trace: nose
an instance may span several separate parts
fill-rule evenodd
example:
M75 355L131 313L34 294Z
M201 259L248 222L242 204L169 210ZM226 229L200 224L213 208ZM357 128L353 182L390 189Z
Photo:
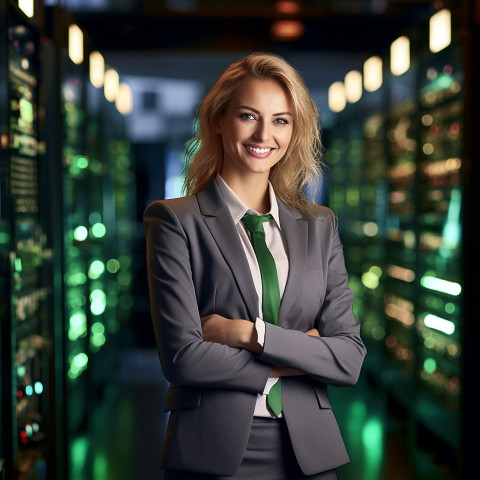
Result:
M271 127L269 123L262 120L257 123L257 126L254 133L254 138L258 141L262 143L266 143L267 141L271 139Z

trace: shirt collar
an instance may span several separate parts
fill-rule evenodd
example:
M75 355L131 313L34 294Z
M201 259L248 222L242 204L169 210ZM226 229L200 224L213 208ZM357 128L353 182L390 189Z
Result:
M244 204L218 173L217 172L216 179L220 191L228 207L234 221L235 225L239 222L246 213L250 213L259 215L260 214L244 205ZM267 213L271 214L277 225L280 229L280 220L277 199L270 181L268 184L269 188L269 194L271 210Z

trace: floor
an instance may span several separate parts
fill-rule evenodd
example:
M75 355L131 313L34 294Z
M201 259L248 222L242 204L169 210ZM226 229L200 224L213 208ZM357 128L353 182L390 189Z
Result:
M161 372L157 354L154 348L136 347L123 356L123 361L116 375L117 381L106 387L103 400L96 411L91 424L86 473L85 468L80 468L72 480L158 480L162 477L159 464L162 448L162 440L165 429L166 417L163 413L163 402L167 387ZM338 480L439 480L443 478L431 473L415 477L405 437L400 428L389 428L383 396L373 388L366 378L362 377L355 388L329 390L331 400L351 457L351 463L338 469Z

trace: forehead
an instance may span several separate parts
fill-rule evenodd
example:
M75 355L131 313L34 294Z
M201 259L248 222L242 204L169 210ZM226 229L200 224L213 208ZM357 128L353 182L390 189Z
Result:
M241 83L234 91L228 106L235 108L241 105L253 107L262 107L268 109L275 109L279 108L283 109L291 110L291 102L290 97L285 88L277 81L270 79L266 80L254 78L248 78Z

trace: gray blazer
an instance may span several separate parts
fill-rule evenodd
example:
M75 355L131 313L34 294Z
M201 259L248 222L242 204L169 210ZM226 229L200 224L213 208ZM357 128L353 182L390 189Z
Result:
M167 394L165 408L170 413L162 461L162 468L216 475L232 475L241 463L248 441L257 395L263 391L272 365L295 367L307 375L282 378L283 412L298 463L306 476L341 466L349 461L345 447L326 392L326 385L351 386L357 382L366 351L359 334L359 323L352 312L353 294L347 286L347 276L335 216L327 207L314 206L314 218L309 218L279 202L280 221L289 259L289 274L279 313L279 326L266 324L264 351L260 355L220 344L203 341L200 317L215 313L230 318L255 319L258 314L258 300L245 254L228 208L214 180L195 196L155 202L147 208L144 217L146 236L149 288L153 323L162 369L171 386ZM321 337L311 337L303 333L314 327L320 331Z

